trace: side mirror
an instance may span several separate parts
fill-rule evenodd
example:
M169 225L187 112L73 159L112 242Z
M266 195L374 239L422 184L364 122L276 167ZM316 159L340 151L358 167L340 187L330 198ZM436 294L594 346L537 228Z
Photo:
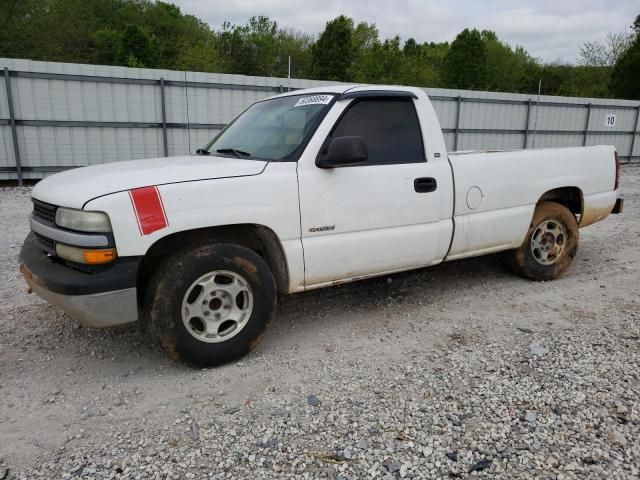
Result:
M354 136L335 137L331 142L326 152L321 154L316 161L316 165L320 168L333 168L356 165L365 163L368 157L367 147L361 137Z

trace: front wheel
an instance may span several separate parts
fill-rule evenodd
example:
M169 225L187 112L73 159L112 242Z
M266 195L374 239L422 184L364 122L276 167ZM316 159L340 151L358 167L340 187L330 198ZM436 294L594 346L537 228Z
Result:
M178 252L167 258L154 274L148 287L144 306L151 330L163 348L172 358L199 367L215 366L234 360L246 354L257 345L276 308L276 289L274 279L266 262L252 250L234 244L212 244Z
M513 270L518 274L531 279L540 281L553 280L562 274L570 265L577 252L579 236L579 231L576 217L564 206L558 203L550 201L542 201L536 207L530 227L523 243L519 248L508 252L508 260Z

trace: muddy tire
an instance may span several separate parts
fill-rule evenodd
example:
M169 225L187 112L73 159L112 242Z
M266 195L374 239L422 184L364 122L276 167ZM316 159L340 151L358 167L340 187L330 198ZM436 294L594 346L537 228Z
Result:
M524 241L521 247L507 253L507 259L512 269L521 276L538 281L546 281L555 279L567 270L577 252L579 236L579 231L576 217L564 206L558 203L550 201L542 201L536 207L531 224Z
M234 244L213 244L183 250L167 257L154 273L146 290L144 310L151 331L164 350L174 359L193 366L202 367L216 366L238 359L256 347L275 312L277 298L274 278L266 262L252 250Z

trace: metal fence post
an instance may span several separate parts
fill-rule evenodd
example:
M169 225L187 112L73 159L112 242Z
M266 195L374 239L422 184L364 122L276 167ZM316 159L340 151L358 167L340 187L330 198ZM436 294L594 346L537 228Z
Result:
M10 124L12 135L12 139L14 152L16 171L19 186L23 186L21 161L20 157L14 109L12 95L10 79L10 73L8 67L4 67L4 71L5 83Z
M161 76L160 81L161 104L162 122L163 148L164 157L168 157L168 150L167 131L166 112L165 89L165 80Z
M461 111L462 100L462 96L458 96L457 99L456 123L455 127L454 146L454 151L457 151L458 147L460 119Z
M636 114L635 125L634 129L632 133L632 139L629 154L629 162L632 162L633 155L635 147L636 139L636 138L639 134L638 129L640 121L640 104L639 104L636 109Z
M526 120L524 136L524 141L523 148L526 149L528 148L528 136L530 125L530 118L531 106L532 102L530 98L528 101L527 107Z
M588 107L587 116L584 132L583 137L583 146L586 146L589 129L591 113L592 109L592 103L589 103L587 107Z

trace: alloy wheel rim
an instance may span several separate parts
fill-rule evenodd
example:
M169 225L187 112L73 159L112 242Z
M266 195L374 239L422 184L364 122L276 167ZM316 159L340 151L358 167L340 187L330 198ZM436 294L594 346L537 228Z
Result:
M188 332L195 338L205 343L219 343L229 340L241 332L248 322L253 310L253 294L250 286L246 279L237 273L226 270L217 270L203 275L191 284L183 298L181 309L183 323Z
M530 244L532 254L538 263L545 265L551 265L557 262L564 252L567 240L567 235L566 230L563 224L554 220L545 220L536 226L532 235Z

